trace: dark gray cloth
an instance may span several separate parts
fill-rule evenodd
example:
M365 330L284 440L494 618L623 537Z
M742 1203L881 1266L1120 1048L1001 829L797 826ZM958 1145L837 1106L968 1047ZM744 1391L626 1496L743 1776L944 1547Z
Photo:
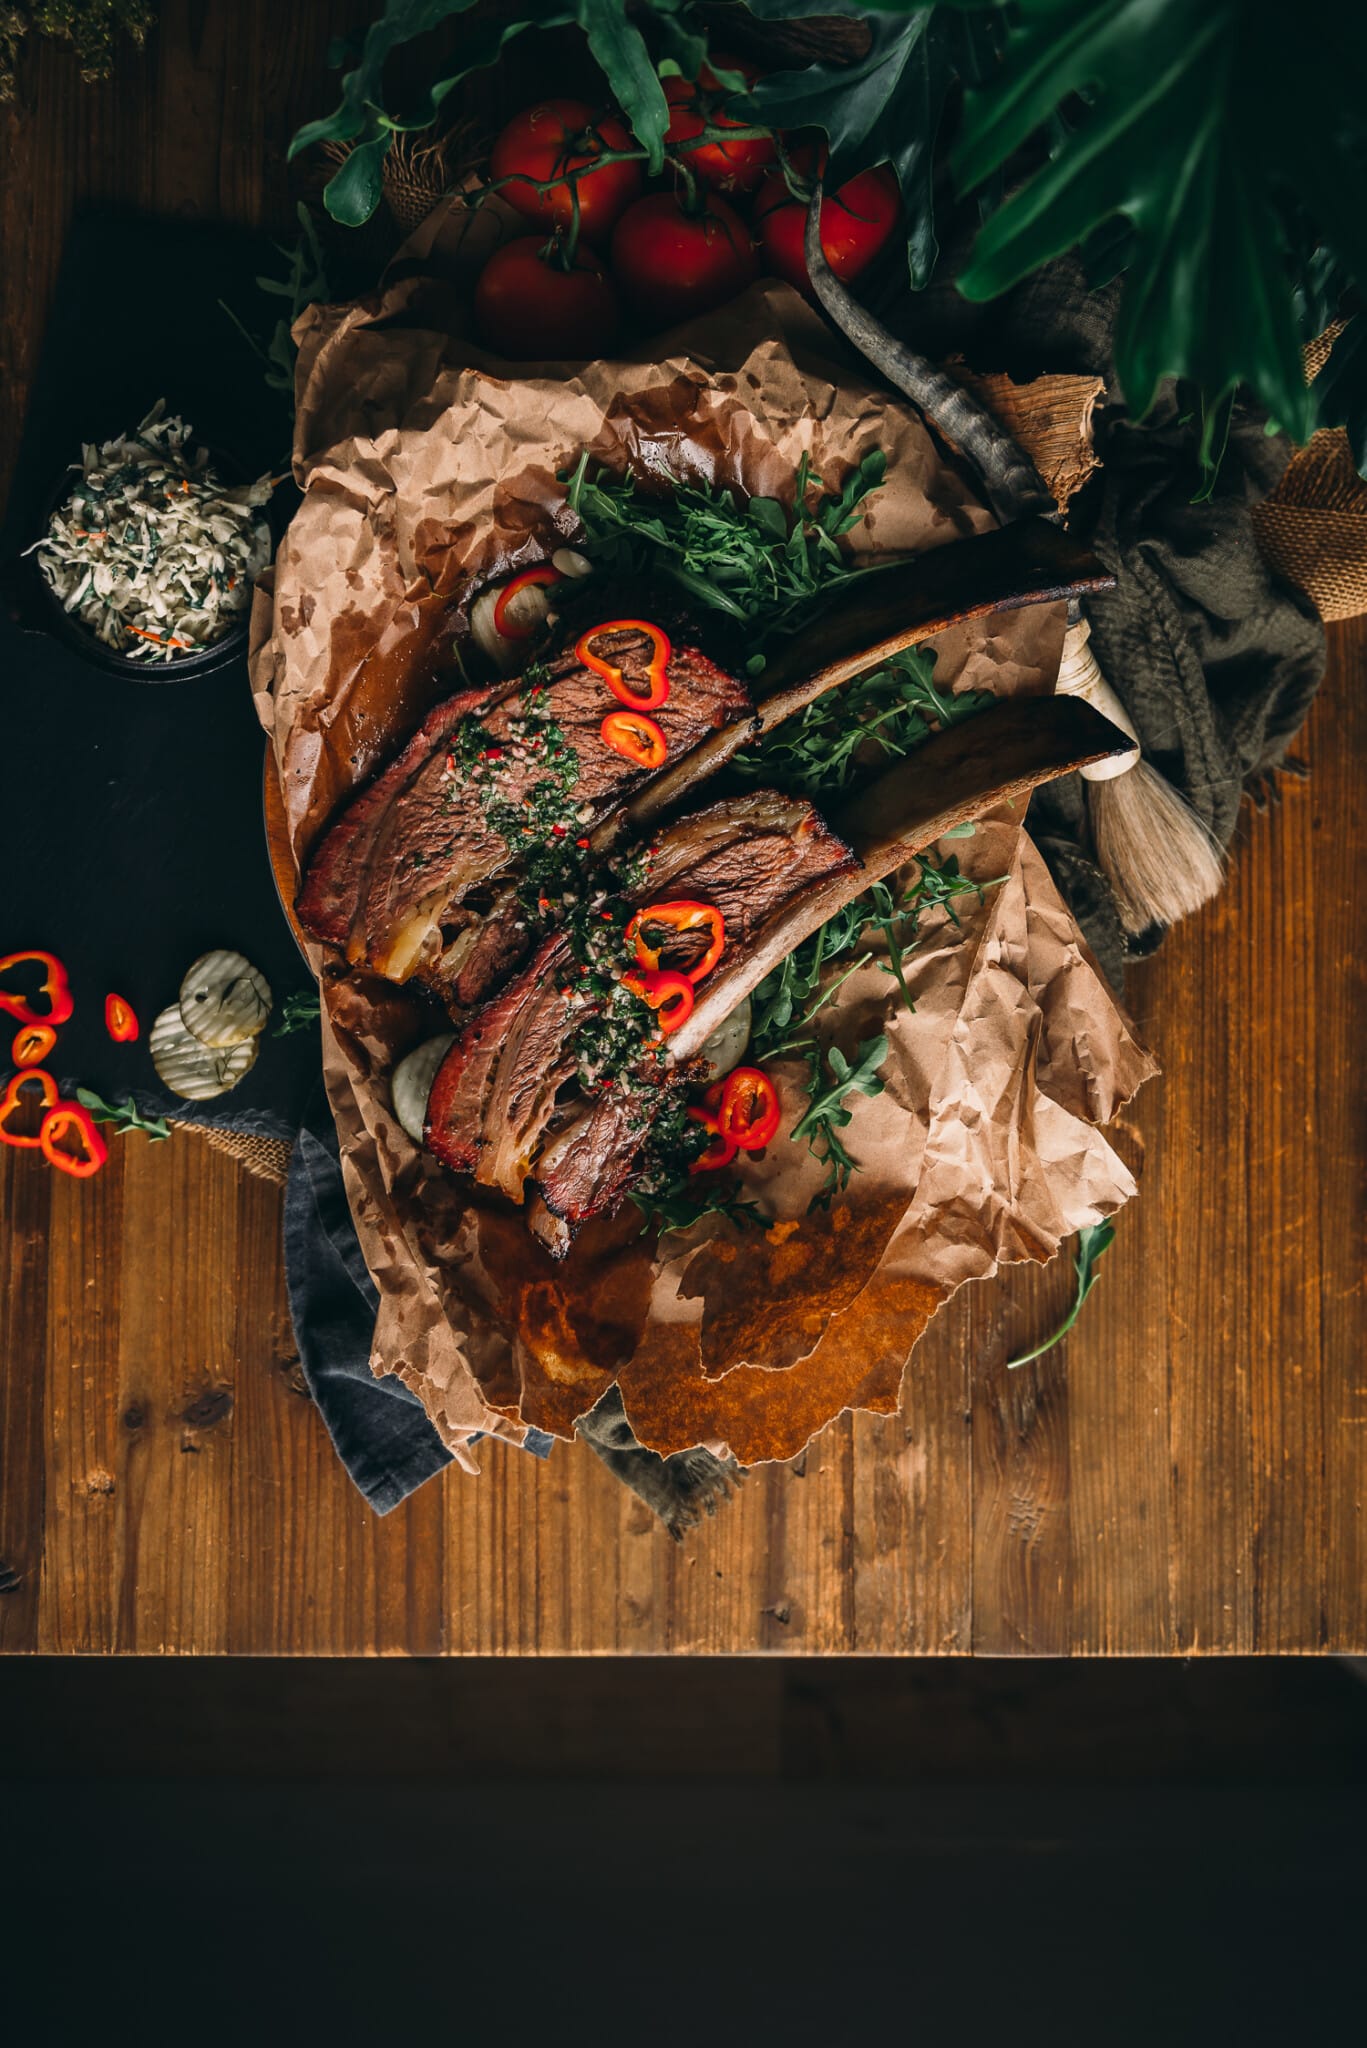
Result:
M378 1305L377 1291L364 1262L346 1198L333 1122L320 1086L311 1102L292 1155L286 1193L284 1228L287 1291L295 1339L307 1383L347 1473L378 1514L387 1513L452 1460L417 1398L394 1377L377 1379L370 1370L370 1351ZM549 1454L553 1438L533 1429L522 1447L543 1458Z
M659 1519L676 1541L682 1541L685 1532L726 1504L745 1475L733 1459L722 1460L701 1446L665 1457L638 1445L627 1419L619 1389L614 1384L576 1430L613 1475L629 1487Z

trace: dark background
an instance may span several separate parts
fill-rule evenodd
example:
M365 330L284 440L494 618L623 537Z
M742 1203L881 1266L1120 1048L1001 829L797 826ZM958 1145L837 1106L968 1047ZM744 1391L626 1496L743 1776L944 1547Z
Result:
M0 1669L0 1948L9 1956L4 2001L15 2041L75 2041L111 2023L141 2039L374 2040L432 2026L441 2040L615 2042L1320 2042L1361 2033L1367 1682L1344 1661L1062 1662L823 1660L14 1661Z

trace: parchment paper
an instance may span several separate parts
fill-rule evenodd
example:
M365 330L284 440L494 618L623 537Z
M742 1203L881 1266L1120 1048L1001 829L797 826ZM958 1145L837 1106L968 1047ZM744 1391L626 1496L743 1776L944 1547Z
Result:
M590 1226L559 1265L532 1240L516 1210L445 1175L402 1134L391 1112L386 1076L401 1053L440 1025L422 998L343 971L337 957L313 949L323 986L325 1073L360 1241L382 1296L372 1366L410 1385L463 1463L474 1431L520 1436L529 1424L566 1436L616 1377L637 1438L666 1453L704 1441L749 1463L790 1456L844 1407L892 1408L910 1348L943 1298L1006 1260L1050 1258L1069 1234L1118 1208L1135 1189L1098 1127L1153 1071L1013 814L1003 810L948 846L984 893L958 899L959 925L936 912L908 965L915 1011L875 961L857 971L822 1015L824 1035L847 1050L882 1028L892 1046L881 1097L855 1099L845 1140L863 1168L829 1211L805 1212L823 1169L783 1136L739 1176L770 1222L762 1231L711 1222L657 1246L635 1211ZM458 274L435 231L415 270L367 305L314 309L302 321L295 470L305 496L253 614L253 690L274 751L296 859L339 802L453 684L438 671L437 635L474 580L541 557L574 531L557 478L586 447L609 466L727 483L789 500L800 454L832 486L873 446L886 452L889 479L850 542L858 550L928 549L992 521L920 421L840 359L818 318L788 288L764 283L723 312L663 338L650 360L510 369L462 338ZM1047 692L1062 649L1063 608L1052 605L980 621L940 636L935 677L942 687ZM796 1117L798 1069L778 1068L787 1130Z

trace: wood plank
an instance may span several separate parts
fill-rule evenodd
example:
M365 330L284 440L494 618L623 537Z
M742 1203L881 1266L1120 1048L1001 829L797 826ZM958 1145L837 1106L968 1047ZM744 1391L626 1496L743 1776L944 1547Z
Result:
M1170 1649L1168 1395L1170 1338L1164 1311L1168 1245L1162 1138L1164 1080L1160 1076L1112 1128L1112 1140L1139 1183L1139 1197L1117 1218L1117 1238L1097 1268L1099 1278L1082 1317L1067 1340L1071 1601L1068 1645L1074 1654L1157 1656Z
M125 1159L116 1146L100 1176L87 1182L50 1172L50 1203L46 1363L48 1424L44 1565L38 1647L53 1653L87 1652L115 1648L119 1637L120 1480L123 1463L119 1403L119 1339L123 1289L138 1286L136 1274L122 1270L118 1249L123 1240ZM155 1229L144 1240L149 1254L157 1242Z
M1317 1283L1320 1321L1326 1559L1324 1640L1327 1647L1367 1651L1367 1261L1362 1227L1367 1205L1367 956L1367 821L1362 804L1363 764L1367 759L1367 621L1359 619L1330 632L1330 672L1311 728L1319 771L1308 792L1311 836L1310 922L1314 937L1314 991L1317 1033L1311 1142L1305 1148L1319 1193L1320 1250Z
M123 1176L121 1230L104 1255L105 1268L118 1278L117 1352L110 1387L117 1567L115 1647L132 1652L224 1650L227 1646L227 1564L237 1374L232 1342L237 1273L243 1269L237 1232L237 1175L230 1160L219 1166L202 1138L178 1135L160 1146L135 1133L114 1141Z
M1009 1371L1005 1361L1060 1323L1069 1299L1068 1278L1060 1262L1045 1272L1022 1268L973 1290L969 1298L973 1467L973 1650L984 1655L1062 1655L1070 1649L1071 1535L1069 1512L1068 1359L1065 1346ZM1007 1340L1007 1327L1022 1328L1022 1337ZM1008 1294L1019 1316L1004 1314Z
M45 1556L47 1327L50 1172L32 1151L0 1145L0 1246L3 1250L3 1285L0 1289L0 1587L0 1651L33 1650L38 1640L40 1589Z

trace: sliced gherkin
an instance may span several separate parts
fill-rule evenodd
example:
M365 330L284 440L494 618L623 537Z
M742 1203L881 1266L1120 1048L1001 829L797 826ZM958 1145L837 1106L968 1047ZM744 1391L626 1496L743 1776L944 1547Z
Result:
M179 1004L172 1004L160 1013L153 1024L149 1039L149 1049L157 1074L172 1092L194 1102L210 1100L234 1087L255 1064L260 1042L255 1036L236 1045L209 1047L187 1029Z
M263 976L239 953L221 950L207 953L194 963L182 983L179 1001L180 1014L188 1031L205 1046L216 1048L241 1045L256 1037L264 1028L272 1009L272 993Z

